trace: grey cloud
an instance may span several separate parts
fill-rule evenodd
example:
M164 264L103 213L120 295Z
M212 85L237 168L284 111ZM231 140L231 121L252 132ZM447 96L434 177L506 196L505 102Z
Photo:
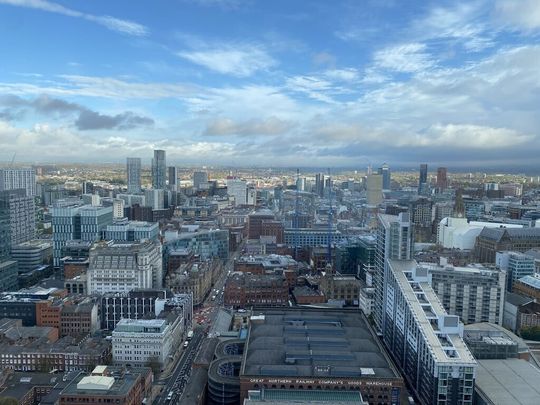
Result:
M21 114L26 110L31 110L43 115L54 114L79 114L74 123L79 130L113 129L120 130L132 129L136 127L145 126L150 126L154 124L154 120L148 117L138 115L130 111L127 111L120 114L112 115L102 114L76 103L68 102L64 100L50 97L46 95L41 95L31 101L15 95L8 95L0 97L0 106L4 106L8 108L0 112L0 117L8 120L15 119L16 114Z
M154 121L150 118L137 115L129 111L124 113L115 115L113 116L105 115L89 110L84 110L80 113L79 118L74 122L78 129L83 130L111 129L126 130L141 126L146 126L153 125Z

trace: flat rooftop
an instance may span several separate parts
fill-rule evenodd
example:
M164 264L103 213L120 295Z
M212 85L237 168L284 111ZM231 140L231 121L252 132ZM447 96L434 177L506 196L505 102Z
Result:
M264 310L264 320L251 323L247 343L244 350L244 360L240 376L281 376L349 378L402 378L378 341L366 319L360 312L304 309Z
M268 405L305 404L305 405L318 404L345 405L364 405L360 392L356 391L333 391L311 390L280 390L266 389L263 391L249 394L249 398L244 401L244 405L264 404Z
M517 359L508 359L498 360L478 360L478 368L475 382L476 390L482 398L487 399L487 403L497 404L501 404L531 405L539 402L540 394L540 370L525 360Z

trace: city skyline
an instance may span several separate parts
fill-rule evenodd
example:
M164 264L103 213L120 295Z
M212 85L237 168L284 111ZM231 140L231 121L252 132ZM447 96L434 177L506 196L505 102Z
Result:
M18 162L125 162L126 157L150 158L154 149L166 149L168 162L189 165L304 167L363 167L388 162L391 167L416 167L420 163L451 168L514 167L530 168L537 165L539 119L533 106L540 105L539 61L540 3L533 1L424 2L417 4L394 2L263 2L236 0L185 0L172 5L156 1L150 14L145 5L131 3L0 0L0 32L5 39L0 46L4 58L0 75L0 161L9 162L16 152Z

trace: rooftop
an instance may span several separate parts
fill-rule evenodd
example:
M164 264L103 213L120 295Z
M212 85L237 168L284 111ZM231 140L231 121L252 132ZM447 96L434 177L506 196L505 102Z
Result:
M460 326L459 317L452 315L448 315L431 286L429 281L428 272L424 270L425 274L416 274L417 268L423 270L415 260L388 260L389 266L406 300L408 306L414 317L416 322L421 328L425 340L429 346L432 355L435 361L446 363L469 363L474 364L475 360L463 340L459 332ZM447 323L451 323L454 325L446 327Z
M384 351L367 322L366 318L359 312L348 312L327 310L295 309L272 310L264 311L265 318L262 322L251 322L248 339L244 353L245 358L241 375L254 376L287 376L310 377L357 377L367 376L381 378L400 378L399 374Z
M503 360L479 360L475 384L477 391L481 397L487 399L485 403L492 404L505 404L528 405L537 403L540 396L540 370L535 367L527 361L518 359L507 359Z
M531 287L535 289L540 290L540 277L537 277L528 275L521 278L518 281Z

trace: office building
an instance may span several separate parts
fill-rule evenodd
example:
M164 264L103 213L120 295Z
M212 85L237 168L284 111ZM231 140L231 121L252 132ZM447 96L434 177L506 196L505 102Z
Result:
M275 220L275 214L271 210L267 209L263 209L252 212L248 215L247 228L248 232L247 239L260 239L262 232L263 223L266 221L271 221Z
M117 241L128 242L151 240L157 241L159 236L159 224L156 222L134 221L123 219L105 227L104 234L104 239Z
M445 190L448 186L447 172L447 168L443 167L439 167L437 170L436 186L439 192L441 192Z
M60 266L60 261L62 257L62 250L68 241L76 240L80 240L84 242L92 242L97 241L101 238L101 234L105 227L113 223L113 207L92 206L76 203L74 204L58 204L52 208L52 224L53 246L53 262L54 266Z
M534 299L538 302L540 302L540 278L538 275L532 276L528 275L519 279L513 283L512 291L518 294Z
M35 170L30 168L24 169L0 168L0 192L4 191L20 189L25 189L25 196L32 197L36 196L36 174Z
M390 190L391 188L391 172L389 167L387 163L383 163L383 164L378 170L378 174L382 176L382 186L383 190Z
M58 405L66 405L87 404L91 405L108 403L112 404L127 405L134 405L147 404L151 403L153 380L154 382L152 368L140 368L128 370L122 367L98 365L89 374L81 373L78 375L63 388L59 396Z
M284 234L284 240L286 245L303 247L304 246L308 246L312 247L317 246L327 246L330 238L330 243L336 243L342 240L343 236L341 232L334 227L329 231L328 229L314 228L285 229Z
M166 152L163 150L154 150L154 156L152 160L152 188L157 189L166 189L166 175L167 177L166 168Z
M113 244L107 243L98 244L90 251L89 264L87 272L88 294L103 294L109 292L128 292L134 289L162 288L162 252L160 243L152 241Z
M119 321L112 333L112 348L113 360L115 364L129 365L137 367L150 365L153 363L159 364L162 368L170 361L169 356L173 354L177 351L183 334L183 323L181 314L172 314L165 319L123 319Z
M9 247L9 251L14 246L28 241L34 238L36 233L35 210L34 196L27 196L24 189L10 189L12 190L0 191L0 220L5 225L0 226L6 226L6 220L9 225L9 235L8 239Z
M383 188L383 176L376 174L369 174L366 179L367 204L375 206L380 204L383 200L383 196L382 192Z
M165 232L165 238L164 249L165 253L164 255L166 260L168 254L179 249L189 249L193 254L198 255L204 260L215 257L225 260L229 257L229 230L212 229L204 230L198 230L194 232Z
M500 251L511 251L524 252L530 249L540 247L540 227L530 228L486 228L481 231L476 240L475 249L475 256L478 261L482 263L496 263L496 253Z
M176 307L182 307L187 328L192 319L192 298L191 294L173 294L164 289L136 289L125 293L106 293L101 296L101 310L100 314L101 320L101 329L108 330L113 330L121 319L152 319L157 317L164 310L169 310L177 303Z
M383 310L386 300L386 291L384 285L384 280L388 265L386 260L391 259L408 260L412 258L414 245L413 236L413 226L408 213L401 213L397 216L392 216L384 214L379 214L378 219L377 238L377 242L375 254L375 266L373 274L373 287L375 288L374 303L375 311L373 314L377 331L381 332L383 328Z
M52 260L52 241L48 239L35 239L14 246L11 251L11 258L17 261L18 267L20 273L27 273L45 264L50 264Z
M375 335L366 318L359 312L312 309L267 309L251 318L247 340L243 349L243 357L221 356L209 367L209 386L217 385L221 373L222 393L234 395L231 389L235 386L225 384L224 367L227 363L239 372L239 391L240 400L246 399L250 391L273 391L283 394L293 390L305 394L312 393L312 403L317 403L316 393L322 391L321 397L331 392L335 393L342 390L359 393L369 403L390 405L399 403L404 400L405 386L402 378Z
M535 265L533 257L520 252L510 251L496 252L496 265L501 269L507 272L507 291L513 291L513 285L519 280L526 276L531 276L535 274Z
M0 258L0 292L7 291L14 291L18 289L18 267L16 261L5 258L4 259Z
M178 190L178 168L174 166L170 166L167 168L168 174L168 186L169 190L176 191Z
M432 278L432 287L447 312L452 315L458 315L464 324L483 322L490 322L502 325L504 308L506 281L506 272L498 269L484 267L479 265L464 267L457 267L447 264L443 266L429 263L422 263L418 266L427 269Z
M141 192L141 158L133 158L127 157L127 194L136 194Z
M231 275L226 279L224 290L224 305L238 308L242 308L254 306L287 306L289 301L289 287L285 279L282 275L268 274L250 274L237 272Z
M240 205L247 205L247 181L232 177L226 179L227 191L227 195L234 197L235 205L239 206Z
M421 164L420 166L419 177L418 194L423 195L427 195L429 194L428 173L428 165L426 164Z
M125 204L125 207L130 207L135 205L144 206L146 205L146 200L144 194L118 194L116 198L124 200Z
M439 404L472 404L477 364L463 340L463 326L457 315L448 315L431 286L431 276L426 268L420 266L413 260L398 260L388 259L385 274L384 287L386 291L386 298L383 308L382 336L385 343L420 403L424 405Z
M199 190L208 188L208 173L205 171L194 171L193 176L193 186L195 190Z

